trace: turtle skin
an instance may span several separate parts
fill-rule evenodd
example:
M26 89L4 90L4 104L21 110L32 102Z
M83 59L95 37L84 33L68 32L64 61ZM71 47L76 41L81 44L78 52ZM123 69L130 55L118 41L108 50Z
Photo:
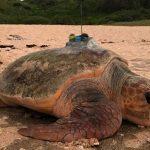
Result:
M83 138L93 138L102 139L113 135L119 128L123 118L131 120L131 115L127 114L124 107L128 108L129 104L124 102L126 102L124 89L128 86L132 86L132 79L128 85L128 79L130 79L136 75L129 70L126 60L111 51L100 48L85 48L79 49L77 48L73 49L69 47L65 47L65 48L41 51L29 54L20 58L8 66L0 75L0 106L15 106L19 105L41 112L53 115L59 118L55 123L50 124L32 125L26 128L20 129L19 133L24 136L30 137L43 140L54 141L69 142ZM148 118L144 118L147 126L150 124L149 117ZM142 91L143 93L150 91L148 87ZM147 107L146 113L149 112L149 104ZM135 121L135 123L141 123ZM146 80L142 78L142 80ZM129 93L128 97L130 97Z

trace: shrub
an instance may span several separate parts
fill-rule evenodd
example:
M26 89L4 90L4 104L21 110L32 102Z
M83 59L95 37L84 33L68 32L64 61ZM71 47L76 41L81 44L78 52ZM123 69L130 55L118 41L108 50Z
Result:
M22 23L27 24L48 24L50 22L49 19L41 16L28 16L30 17L26 17L26 18L22 20Z
M75 22L76 18L73 17L68 15L62 15L64 16L58 15L56 15L50 19L52 24L71 24L69 25L74 24L76 24L76 20Z

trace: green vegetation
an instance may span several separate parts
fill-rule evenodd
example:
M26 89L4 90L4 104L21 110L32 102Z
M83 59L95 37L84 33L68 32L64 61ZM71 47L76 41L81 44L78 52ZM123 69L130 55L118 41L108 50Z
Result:
M119 22L113 23L110 25L124 26L150 26L150 20L139 20L139 21L125 22Z
M81 0L23 0L25 1L17 0L2 0L0 3L0 23L7 24L63 24L80 24L80 4ZM110 24L114 25L118 24L123 25L150 25L150 0L83 0L84 5L83 6L83 12L84 24Z

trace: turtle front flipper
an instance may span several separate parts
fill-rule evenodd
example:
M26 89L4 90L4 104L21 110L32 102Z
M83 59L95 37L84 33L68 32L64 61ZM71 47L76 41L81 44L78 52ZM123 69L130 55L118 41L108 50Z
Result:
M4 103L3 102L0 98L0 107L6 107L9 106Z
M0 102L0 107L5 107L8 106L1 101Z
M115 103L107 100L100 100L102 101L94 102L86 102L75 108L69 117L64 118L60 119L56 122L48 125L34 125L28 128L24 128L19 130L19 133L24 136L31 137L38 139L59 142L57 141L65 142L69 142L83 138L88 138L86 139L93 138L102 139L111 136L117 131L121 124L122 120L122 116L120 111Z

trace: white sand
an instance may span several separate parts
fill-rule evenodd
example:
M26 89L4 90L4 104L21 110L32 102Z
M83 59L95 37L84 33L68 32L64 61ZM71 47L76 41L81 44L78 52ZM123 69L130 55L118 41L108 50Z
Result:
M21 56L25 55L28 53L41 50L39 46L44 45L49 45L48 48L63 47L68 39L68 35L71 33L80 34L80 26L61 26L39 25L0 25L0 45L14 45L15 49L7 48L0 48L0 72L10 63L15 60ZM129 67L135 72L150 79L150 27L129 27L107 26L84 26L84 32L87 32L89 35L94 37L99 44L103 47L114 51L122 56L129 61ZM18 138L18 133L15 137L12 129L13 134L9 131L7 136L9 140L3 140L3 139L2 133L0 138L1 143L3 141L3 145L8 145L14 140ZM14 40L10 35L18 35L24 38L21 40ZM33 48L26 48L26 44L35 44L38 46ZM46 48L41 48L44 49Z
M84 32L87 32L91 36L93 36L96 40L102 47L110 49L114 51L122 56L128 60L130 68L134 71L146 77L150 78L150 57L149 59L150 53L150 27L134 27L102 26L84 26ZM2 71L9 63L13 61L17 58L28 53L35 51L41 50L41 48L39 47L30 48L26 48L26 44L35 44L38 46L45 45L49 45L48 49L49 48L63 47L68 39L68 35L71 33L80 34L80 26L63 26L57 25L59 26L53 25L55 26L47 25L0 25L0 45L7 44L14 45L16 49L4 48L0 50L0 61L4 63L0 65L0 71ZM12 38L8 35L20 35L24 40L13 40L15 39L10 40L7 38ZM115 42L113 43L106 43L108 42Z

